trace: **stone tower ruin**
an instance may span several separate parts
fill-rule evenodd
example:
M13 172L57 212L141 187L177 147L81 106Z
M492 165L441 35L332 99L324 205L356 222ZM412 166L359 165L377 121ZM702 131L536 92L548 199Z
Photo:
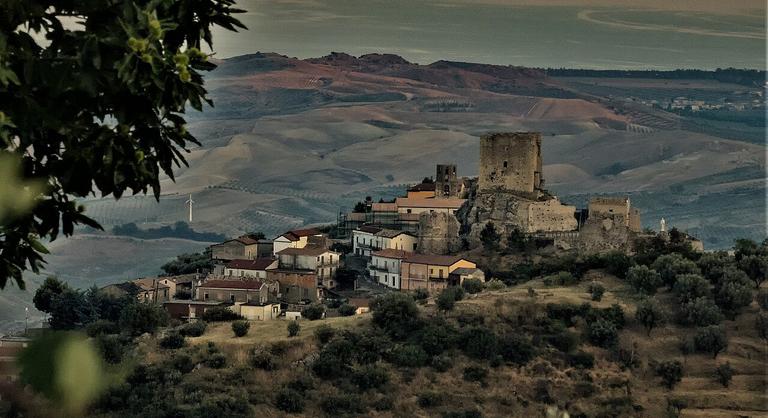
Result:
M439 164L436 166L435 187L435 198L444 198L457 197L460 192L460 183L457 174L456 164Z
M541 134L536 132L520 132L518 133L493 133L482 136L480 140L480 167L478 183L478 191L502 190L520 194L529 197L536 197L543 188L541 146Z

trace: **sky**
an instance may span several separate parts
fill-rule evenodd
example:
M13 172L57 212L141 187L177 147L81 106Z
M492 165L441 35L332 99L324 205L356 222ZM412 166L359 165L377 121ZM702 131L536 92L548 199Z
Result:
M248 31L235 34L220 30L216 30L214 50L218 59L257 52L274 52L301 58L324 56L332 51L358 55L366 53L395 53L412 61L426 64L442 59L539 67L654 69L693 68L711 69L719 67L765 68L765 2L750 0L654 0L636 1L597 0L251 0L239 0L236 6L248 11L239 18L249 27Z

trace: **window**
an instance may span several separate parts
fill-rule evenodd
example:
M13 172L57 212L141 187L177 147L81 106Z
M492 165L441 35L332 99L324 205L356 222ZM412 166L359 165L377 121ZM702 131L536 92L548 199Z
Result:
M208 300L209 299L209 295L206 291L206 293L204 293L204 300Z
M234 294L230 294L230 300L233 304L235 301L235 296Z
M504 160L503 163L503 168L507 168L508 166L508 161Z
M411 209L407 209L407 213L409 214L413 212L412 211Z

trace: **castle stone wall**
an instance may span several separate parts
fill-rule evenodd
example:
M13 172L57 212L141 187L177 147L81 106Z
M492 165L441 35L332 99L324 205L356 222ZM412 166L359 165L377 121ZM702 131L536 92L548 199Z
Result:
M425 212L420 214L419 221L420 230L417 248L417 252L424 254L430 254L447 255L461 250L461 240L459 236L461 226L458 219L453 213L437 212Z
M542 178L541 137L540 133L525 132L523 133L495 133L482 136L480 142L480 156L479 191L486 191L494 189L501 189L533 196L536 191L542 188Z

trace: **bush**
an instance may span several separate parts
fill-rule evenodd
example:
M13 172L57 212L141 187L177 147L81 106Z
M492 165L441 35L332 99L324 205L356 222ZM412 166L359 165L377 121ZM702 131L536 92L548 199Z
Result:
M618 334L616 325L612 322L601 318L599 318L587 325L587 332L588 338L591 343L597 346L607 348L615 345L618 340Z
M275 405L279 410L290 413L302 413L305 407L303 395L295 390L289 389L281 389L278 393L275 399Z
M196 321L191 323L186 324L180 328L179 332L183 335L187 337L198 337L203 335L207 327L206 323L202 321Z
M323 345L329 342L335 335L335 330L330 326L325 324L320 326L314 331L314 335L320 345Z
M485 283L485 288L493 291L502 290L506 288L506 284L502 281L498 279L491 279L491 280Z
M101 335L105 335L120 334L120 328L117 323L111 321L103 320L98 320L86 326L86 332L89 337L96 337Z
M234 321L231 326L233 332L236 337L242 337L248 334L250 326L249 322L244 320Z
M590 353L582 351L578 351L567 355L568 364L572 367L591 369L594 367L594 356Z
M220 369L226 366L226 356L221 353L214 353L207 358L205 363L207 367L214 369Z
M300 330L300 326L298 322L294 321L291 321L287 326L288 335L289 337L293 337L297 336Z
M673 289L680 302L683 303L697 298L709 296L710 292L710 283L701 276L696 274L683 274L677 276Z
M318 304L314 304L302 310L302 317L311 320L318 320L322 318L325 312L325 306Z
M670 360L668 361L664 361L658 364L655 371L657 376L661 377L663 383L670 391L675 385L681 381L683 373L682 363L677 360Z
M527 337L517 334L508 334L500 339L498 346L499 346L499 352L504 360L511 362L518 365L523 365L528 363L536 353L533 346Z
M761 338L768 340L768 312L758 312L755 322L755 328Z
M660 275L656 271L651 269L644 265L638 265L630 268L627 274L627 280L634 289L638 292L650 295L655 294L657 290L663 283Z
M602 262L604 263L606 271L622 279L626 277L628 271L633 264L632 260L628 255L621 251L612 251L602 256Z
M449 411L442 414L441 418L484 418L481 412L475 409L468 409L470 410L456 411Z
M437 298L437 307L441 310L445 311L449 311L453 309L457 300L456 296L456 292L453 287L450 287L445 289L441 292Z
M498 250L501 237L500 233L497 232L495 226L492 222L488 222L480 233L480 240L484 249L487 251L494 251Z
M273 357L270 353L262 351L255 351L251 353L250 359L250 363L252 367L263 370L270 371L274 370L278 367Z
M185 337L178 333L170 333L162 338L159 343L160 347L166 349L177 349L183 347L185 343Z
M302 375L286 384L286 388L294 390L302 394L304 394L308 391L314 388L315 386L314 382L310 376Z
M589 285L588 290L591 296L591 300L596 301L600 301L605 291L605 287L601 284L596 282L594 282Z
M355 314L357 309L353 306L348 304L342 304L338 309L338 313L342 316L351 316Z
M111 364L117 364L121 362L124 356L128 342L123 338L117 335L99 334L95 339L95 344L105 362Z
M543 403L550 404L554 402L550 392L550 387L548 381L545 379L537 379L534 385L534 394L533 396L535 401Z
M543 280L545 285L548 286L556 285L559 286L569 286L574 285L578 283L578 279L569 272L565 271L561 271L556 274L547 276Z
M680 254L674 253L673 254L663 255L657 258L652 265L652 268L660 274L662 280L669 288L673 288L677 278L677 276L687 274L700 274L700 271L697 265L693 261L683 258Z
M399 340L406 338L418 327L420 320L420 312L413 299L405 293L390 293L382 297L375 299L372 305L373 310L372 319L374 325L384 330L393 338Z
M160 306L152 304L135 302L128 305L121 311L119 320L118 322L122 331L126 332L133 336L138 336L147 333L154 333L157 328L167 325L169 320L167 312Z
M646 330L649 337L653 328L663 325L666 322L668 315L662 306L653 298L643 300L637 307L635 318Z
M732 318L733 318L739 313L741 309L749 305L752 301L752 291L749 285L739 281L730 281L720 285L715 296L715 300L718 306Z
M633 369L639 367L641 364L641 360L636 343L631 348L623 347L617 347L612 351L612 355L613 359L617 362L622 370Z
M449 357L442 355L433 357L429 365L438 372L442 373L446 372L452 368L453 364L453 360Z
M712 354L715 359L718 354L726 349L728 345L727 337L723 329L718 326L709 326L699 330L694 336L693 340L696 351Z
M401 367L422 367L426 365L429 359L428 355L420 346L408 344L396 347L389 353L389 361Z
M715 370L714 376L717 382L718 382L724 387L728 387L731 381L734 374L734 370L731 366L727 361L726 363L719 365Z
M205 310L202 316L203 321L208 322L218 322L238 320L243 319L240 315L234 312L227 307L223 306L215 306Z
M483 359L490 360L498 354L498 343L497 338L493 331L486 327L481 327L471 327L463 331L460 336L461 344L461 348L467 356L478 359Z
M183 374L189 373L195 368L196 364L190 356L186 354L180 354L173 357L171 364L173 368Z
M352 377L352 382L362 390L376 389L388 383L389 379L389 375L385 369L377 366L366 366L355 372Z
M478 366L469 366L463 369L463 378L465 381L476 382L484 382L488 375L488 369Z
M347 395L331 395L325 397L320 404L322 410L332 416L340 416L353 413L360 413L364 412L363 404L357 396Z
M722 321L723 316L719 308L710 298L700 297L687 302L682 305L680 309L680 321L684 324L699 326L717 325Z
M412 294L413 299L418 301L421 300L425 300L429 297L429 293L426 289L422 288L420 288L415 290Z
M579 338L575 333L565 330L554 334L544 335L544 341L562 352L569 352L576 348L579 343Z
M423 408L430 408L434 407L439 406L443 403L443 397L441 393L432 391L423 392L418 395L417 400L418 405Z
M462 287L467 293L474 294L478 293L482 291L484 286L482 281L478 279L473 279L469 278L464 280L461 285Z
M768 289L760 289L757 294L756 298L759 306L760 306L760 308L764 310L768 310Z

